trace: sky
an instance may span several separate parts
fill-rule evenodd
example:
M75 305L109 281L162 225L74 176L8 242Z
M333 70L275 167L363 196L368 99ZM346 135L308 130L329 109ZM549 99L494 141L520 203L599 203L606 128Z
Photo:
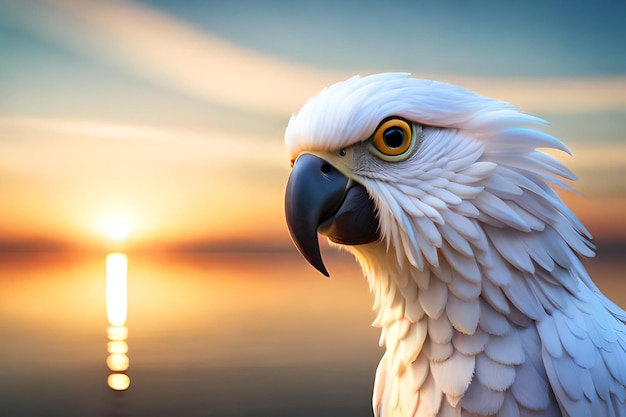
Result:
M352 75L388 71L410 71L414 76L451 82L512 103L553 123L549 130L571 147L575 157L560 156L579 176L580 195L566 193L562 195L598 239L623 241L626 237L626 55L623 51L626 40L626 3L615 1L527 1L513 6L507 2L331 1L136 1L0 0L0 249L79 248L97 247L106 241L106 225L117 220L130 224L130 247L207 247L225 244L289 244L283 217L283 191L290 168L282 137L290 115L321 88Z

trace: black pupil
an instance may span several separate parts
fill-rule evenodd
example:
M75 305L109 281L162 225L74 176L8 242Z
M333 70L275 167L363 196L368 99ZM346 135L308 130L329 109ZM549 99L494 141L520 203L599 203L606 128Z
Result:
M405 136L404 132L401 128L397 127L389 127L383 134L383 139L386 145L390 148L399 148L404 144L405 140Z

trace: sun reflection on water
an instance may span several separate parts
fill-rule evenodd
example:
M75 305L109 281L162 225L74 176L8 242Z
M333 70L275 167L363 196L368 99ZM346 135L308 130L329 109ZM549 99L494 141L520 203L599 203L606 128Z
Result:
M109 253L106 258L106 300L107 316L109 323L113 326L121 326L125 323L127 316L127 255L120 253Z
M128 346L127 342L128 336L128 328L125 324L127 319L127 256L122 253L109 253L106 258L106 303L107 317L110 325L107 329L108 340L107 345L108 356L106 360L107 367L113 372L107 377L107 384L112 390L123 391L130 387L130 378L125 373L129 367Z
M130 378L126 374L120 373L113 373L108 376L107 381L108 386L112 389L118 391L123 391L127 389L130 385Z
M113 371L119 372L123 372L128 370L129 364L129 360L128 356L124 353L110 353L106 361L108 368Z
M128 345L126 341L116 340L112 340L107 343L107 351L112 354L115 353L124 353L124 354L128 352Z

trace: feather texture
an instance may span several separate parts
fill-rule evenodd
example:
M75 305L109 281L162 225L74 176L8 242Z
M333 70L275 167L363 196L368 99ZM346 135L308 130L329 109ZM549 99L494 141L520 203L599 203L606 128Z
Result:
M345 247L358 258L374 296L375 326L381 327L381 345L387 348L377 370L373 398L374 416L620 416L626 416L626 313L603 296L585 271L578 256L593 256L594 248L587 230L559 198L550 185L568 188L562 181L577 178L565 165L537 148L550 148L569 153L569 149L553 136L541 131L545 121L518 111L514 106L447 84L411 78L406 74L382 74L362 78L356 77L329 87L307 102L290 121L284 137L292 160L303 152L314 153L341 167L341 172L365 187L376 206L381 239L369 244ZM395 115L422 127L423 134L413 153L393 161L382 160L370 151L370 138L381 121ZM338 151L343 148L351 150L351 161L339 160Z

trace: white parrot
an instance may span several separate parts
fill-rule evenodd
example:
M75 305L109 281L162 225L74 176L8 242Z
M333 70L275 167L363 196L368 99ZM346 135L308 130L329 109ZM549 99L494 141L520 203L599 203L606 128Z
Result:
M548 185L566 186L558 178L576 178L564 165L536 148L568 149L556 138L537 129L545 121L518 111L516 107L449 84L412 78L407 74L389 73L348 79L323 90L290 119L284 137L293 167L286 188L285 206L287 223L295 245L313 266L328 276L319 251L317 232L356 255L374 295L375 326L382 328L380 344L386 348L376 373L373 394L374 416L571 416L626 416L626 313L598 291L578 257L595 255L588 231Z

